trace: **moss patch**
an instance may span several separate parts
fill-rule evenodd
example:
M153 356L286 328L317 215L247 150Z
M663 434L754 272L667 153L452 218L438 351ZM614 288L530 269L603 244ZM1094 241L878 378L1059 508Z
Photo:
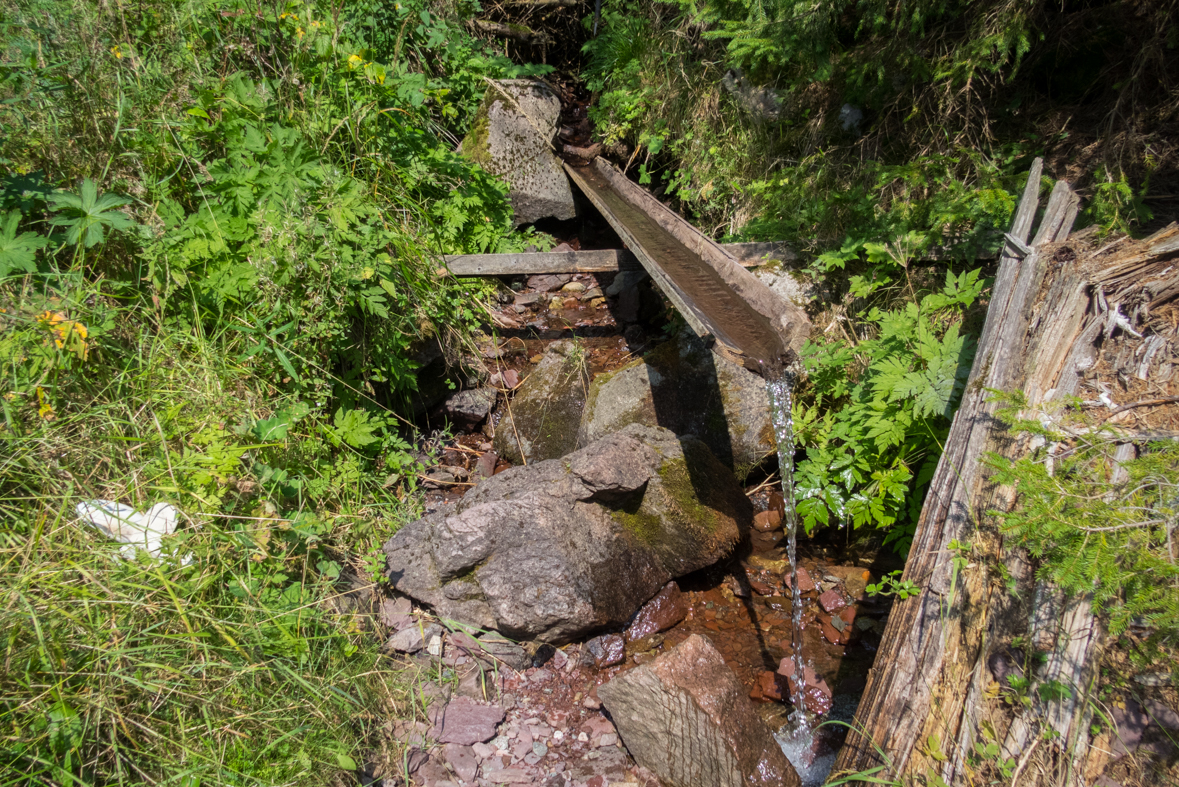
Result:
M624 530L646 546L653 546L658 544L663 533L662 524L658 516L640 510L633 512L618 510L611 511L611 517L622 526Z
M463 155L480 166L486 171L492 172L492 161L489 148L490 126L488 104L486 100L480 107L472 123L470 130L461 143L461 150Z

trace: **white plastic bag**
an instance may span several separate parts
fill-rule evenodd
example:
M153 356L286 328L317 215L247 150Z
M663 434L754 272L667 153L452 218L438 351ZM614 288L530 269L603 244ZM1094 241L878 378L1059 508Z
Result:
M154 558L161 557L162 538L176 531L179 515L178 510L170 504L162 503L154 505L144 513L138 513L130 506L106 500L93 500L77 504L76 509L79 519L97 529L110 538L127 545L120 550L124 558L133 559L137 550L145 551ZM192 559L188 556L183 562L187 564Z

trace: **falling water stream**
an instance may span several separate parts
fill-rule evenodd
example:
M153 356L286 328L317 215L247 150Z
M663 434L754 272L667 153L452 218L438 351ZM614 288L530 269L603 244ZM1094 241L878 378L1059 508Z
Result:
M794 471L794 446L792 407L793 374L784 370L767 371L765 376L773 427L777 444L783 495L785 506L784 526L787 537L787 555L789 564L792 607L791 626L791 653L794 669L789 679L790 695L794 710L790 717L790 727L779 733L778 738L781 747L799 775L804 787L823 784L833 762L833 757L815 757L813 753L814 733L806 708L805 695L805 667L802 643L802 619L803 609L796 556L798 519L795 506Z

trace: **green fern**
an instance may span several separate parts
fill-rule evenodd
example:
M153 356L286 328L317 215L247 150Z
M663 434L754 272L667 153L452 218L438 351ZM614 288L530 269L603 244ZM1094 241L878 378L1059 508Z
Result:
M976 300L983 287L977 271L958 275L948 273L943 288L893 310L870 309L862 318L876 327L876 335L853 345L846 339L806 344L802 353L809 374L813 403L799 405L795 416L799 439L808 452L795 471L798 509L807 532L834 523L890 529L888 540L905 549L922 497L968 375L974 351L973 339L960 333L961 312ZM881 272L876 283L887 286L887 276Z

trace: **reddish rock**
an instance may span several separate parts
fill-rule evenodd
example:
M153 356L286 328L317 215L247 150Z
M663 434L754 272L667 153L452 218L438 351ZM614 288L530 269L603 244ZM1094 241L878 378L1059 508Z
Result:
M689 610L688 604L675 581L667 583L661 591L641 608L626 633L626 641L631 642L653 634L667 630L687 617Z
M784 518L785 514L785 502L783 494L777 489L771 489L769 494L768 507L769 508L778 512L780 516Z
M798 575L799 587L801 594L815 590L815 586L807 570L803 568L799 568L797 573ZM784 573L784 583L787 588L792 588L790 573L788 571Z
M593 665L599 669L621 663L625 656L625 641L622 636L615 634L598 636L586 643L586 651L592 658Z
M506 717L503 708L496 706L480 705L466 697L459 697L447 705L440 716L438 741L442 743L452 743L469 746L475 743L485 742L496 735L496 726Z
M831 613L843 608L848 605L841 593L834 589L826 591L819 596L818 600L820 605L826 612Z
M406 626L400 624L412 614L412 604L409 598L401 597L396 599L388 598L382 600L380 608L379 617L383 624L399 631Z
M789 679L785 676L768 670L762 672L758 680L758 687L762 696L768 700L779 701L789 697Z
M826 640L832 644L840 645L845 644L850 640L850 636L845 638L843 633L833 626L830 618L819 618L823 635Z
M765 583L753 578L749 578L748 580L750 588L760 596L773 596L775 593L775 589Z
M455 744L447 744L443 750L444 757L447 763L457 776L465 782L474 782L478 771L478 761L472 747Z
M530 276L527 280L526 286L530 289L536 292L549 292L558 290L572 279L571 274L541 274Z
M694 634L678 646L653 661L630 670L599 687L600 696L613 718L627 748L638 763L652 772L669 787L694 787L705 784L715 787L799 787L800 780L771 733L755 711L743 689L709 639Z
M803 670L804 682L803 690L805 703L808 710L817 715L824 715L831 708L832 692L826 681L817 674L811 666L804 666ZM794 660L788 657L781 660L777 673L788 681L795 671ZM787 682L787 692L789 691Z
M774 508L766 511L755 514L753 521L754 527L761 532L768 532L776 530L781 527L782 521L782 514Z

